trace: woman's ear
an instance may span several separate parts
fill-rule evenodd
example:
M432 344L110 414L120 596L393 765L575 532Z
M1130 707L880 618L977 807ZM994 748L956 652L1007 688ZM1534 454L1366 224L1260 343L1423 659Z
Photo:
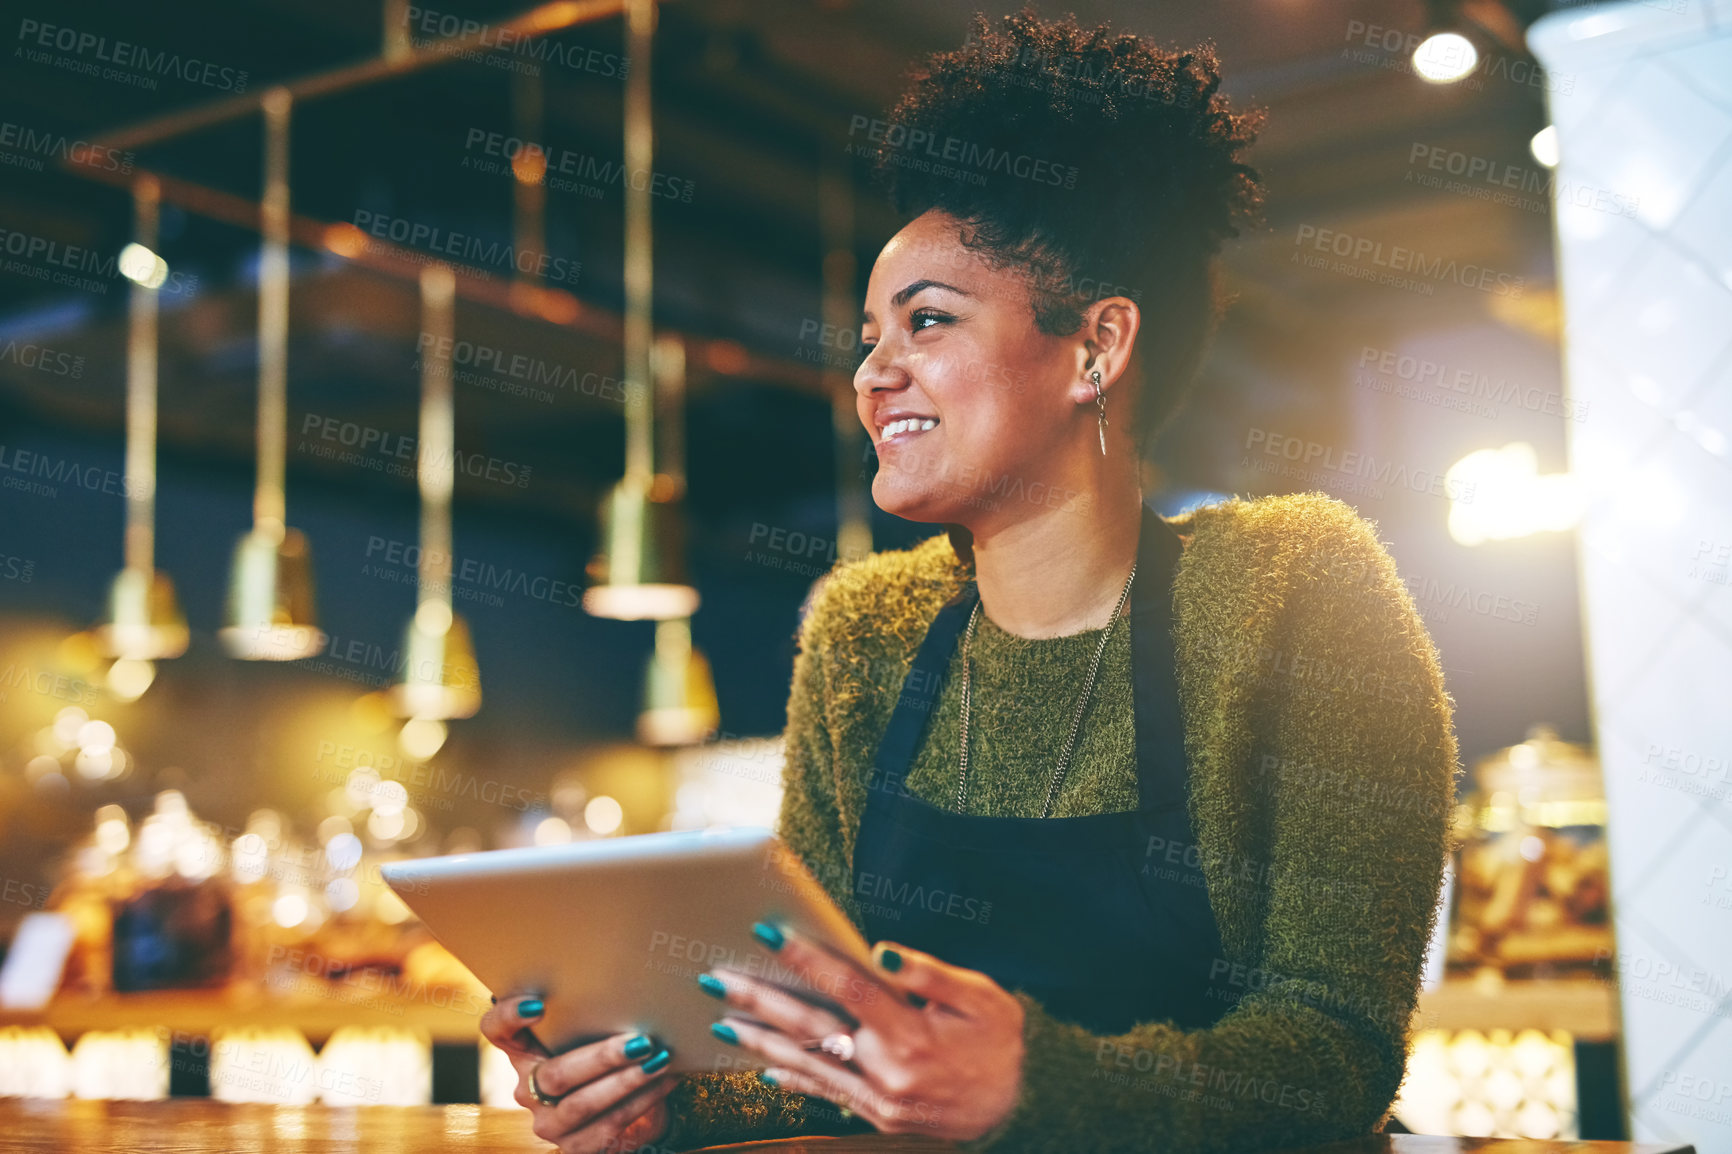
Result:
M1082 338L1079 353L1080 371L1077 383L1070 388L1071 397L1079 404L1093 402L1093 374L1099 371L1101 392L1106 395L1130 368L1140 324L1140 309L1133 300L1123 297L1108 297L1096 302L1086 313L1078 335Z
M1122 376L1128 367L1140 327L1140 307L1128 297L1116 296L1104 298L1091 306L1086 324L1090 337L1091 350L1094 354L1094 367L1102 373L1101 388L1105 391Z

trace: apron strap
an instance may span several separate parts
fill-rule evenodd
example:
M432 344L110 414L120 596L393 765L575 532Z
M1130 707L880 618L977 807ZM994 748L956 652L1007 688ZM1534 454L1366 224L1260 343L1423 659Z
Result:
M941 608L920 645L876 754L873 775L875 781L901 783L911 770L918 746L947 674L956 643L979 597L977 584L971 580Z
M1183 547L1173 526L1145 504L1138 547L1138 574L1145 577L1145 585L1133 586L1130 615L1137 766L1141 809L1181 806L1187 803L1189 778L1178 693L1172 612L1173 578Z

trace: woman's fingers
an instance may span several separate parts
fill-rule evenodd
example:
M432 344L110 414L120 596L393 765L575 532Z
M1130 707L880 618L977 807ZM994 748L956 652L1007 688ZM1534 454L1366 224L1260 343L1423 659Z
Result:
M570 1139L578 1140L573 1149L603 1150L638 1117L675 1087L678 1080L669 1074L665 1056L657 1062L631 1062L567 1091L545 1072L552 1059L536 1069L536 1085L547 1097L561 1096L553 1107L532 1103L535 1135L564 1148ZM611 1047L613 1039L594 1045Z
M667 1066L669 1057L667 1050L643 1034L620 1033L543 1060L533 1066L537 1087L545 1097L585 1100L573 1091L617 1074L628 1078L638 1075L638 1083L648 1079Z
M824 1087L819 1096L862 1113L869 1113L867 1106L882 1099L863 1075L837 1063L835 1059L820 1051L808 1051L786 1034L740 1017L728 1016L722 1023L741 1047L757 1054L775 1067L800 1073ZM870 1055L861 1054L861 1065L867 1065Z
M902 993L966 1016L972 1016L985 998L997 992L999 988L990 977L977 971L951 965L929 954L889 941L875 943L872 960L879 973L879 980Z
M856 1022L869 1023L899 1000L890 996L890 988L866 968L792 929L769 923L757 923L752 932L772 955L770 964L758 978L766 984L787 989L795 997L833 1007Z
M699 984L705 991L725 1002L727 1008L761 1021L795 1038L816 1037L839 1030L853 1028L853 1023L761 979L727 969L719 969L700 977Z
M503 999L495 1004L480 1018L480 1031L491 1043L516 1059L520 1057L547 1057L547 1052L529 1030L541 1017L545 1006L540 998L534 994Z
M561 1144L562 1154L619 1154L632 1151L654 1154L667 1148L656 1145L667 1132L671 1121L665 1098L680 1084L677 1078L658 1079L622 1101L618 1108L618 1117L604 1116L587 1129L576 1132Z

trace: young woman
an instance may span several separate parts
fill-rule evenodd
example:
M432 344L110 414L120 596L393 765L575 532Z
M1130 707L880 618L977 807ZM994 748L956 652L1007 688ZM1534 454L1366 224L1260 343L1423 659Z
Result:
M1169 520L1144 506L1141 454L1184 397L1216 315L1212 257L1257 205L1257 176L1237 158L1254 136L1253 118L1227 110L1211 51L1166 52L1134 36L1023 15L977 25L964 49L932 57L876 135L877 160L908 223L881 251L867 287L856 400L879 457L873 499L890 513L947 528L916 547L839 565L816 589L803 623L790 703L781 834L876 946L870 974L770 924L759 938L820 989L853 993L822 1008L737 971L712 970L699 983L721 1001L716 1033L770 1064L765 1072L658 1077L665 1057L624 1036L547 1060L515 1049L537 1133L573 1152L652 1141L674 1149L776 1135L868 1129L920 1132L995 1151L1251 1150L1334 1140L1374 1129L1396 1093L1442 871L1457 752L1437 655L1372 526L1324 494L1224 501ZM515 1000L489 1014L488 1034L504 1046L533 1017Z

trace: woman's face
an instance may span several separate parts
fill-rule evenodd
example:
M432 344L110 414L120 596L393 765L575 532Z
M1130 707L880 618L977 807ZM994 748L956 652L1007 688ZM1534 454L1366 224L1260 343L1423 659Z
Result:
M872 497L883 510L915 521L957 523L977 529L985 520L1008 517L1045 508L1053 486L1075 490L1084 481L1075 464L1079 447L1098 452L1093 386L1088 383L1090 325L1069 336L1049 336L1036 328L1026 274L1014 268L995 269L961 243L960 222L933 209L908 224L883 249L870 274L861 337L864 358L854 377L859 417L876 447L879 462Z

